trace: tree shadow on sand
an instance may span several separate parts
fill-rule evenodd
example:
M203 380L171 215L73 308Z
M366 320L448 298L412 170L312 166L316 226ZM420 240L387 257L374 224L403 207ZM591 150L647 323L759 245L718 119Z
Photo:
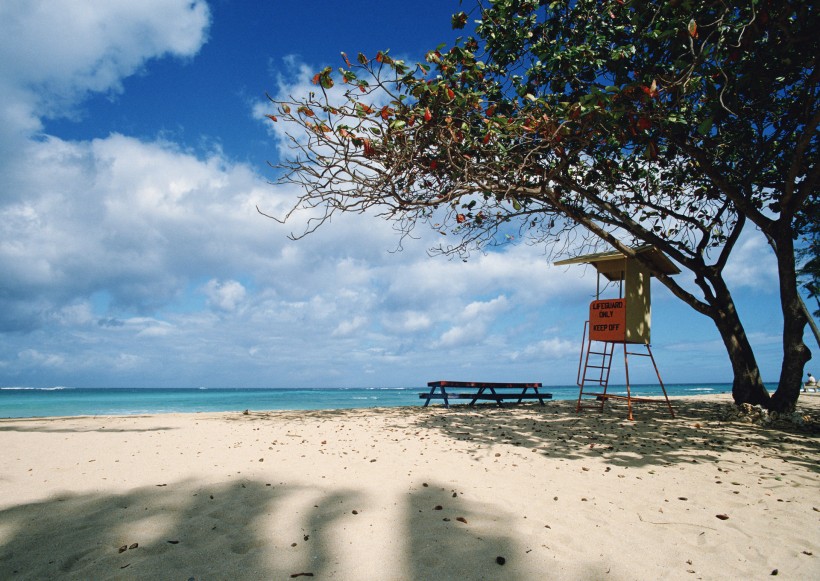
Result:
M302 577L368 578L340 568L342 548L368 541L343 532L358 518L349 508L356 505L367 514L369 507L360 492L284 485L276 486L253 480L201 487L191 481L136 489L122 494L68 494L0 510L0 579L282 579ZM456 496L455 491L434 482L410 494L402 508L404 521L396 526L400 562L391 570L398 571L401 579L522 579L513 566L501 569L495 558L516 552L511 539L503 533L511 528L509 517L483 505ZM355 551L369 562L364 570L378 571L385 565L372 546Z
M609 404L605 412L587 411L577 415L574 401L553 401L544 406L529 404L501 408L490 406L453 406L448 411L440 408L418 418L417 427L438 431L451 438L486 445L506 444L536 450L550 457L569 459L600 458L615 466L638 467L712 461L723 451L742 451L795 463L815 472L820 471L816 460L820 451L820 439L816 429L800 430L783 426L767 427L719 420L720 414L727 407L726 403L698 401L672 400L676 416L672 418L666 409L652 404L641 404L634 406L635 422L628 422L626 404Z
M191 481L138 489L121 494L69 494L0 510L0 579L117 579L122 578L241 579L288 578L294 574L312 572L318 575L328 567L330 556L326 532L343 513L323 510L328 502L335 506L355 502L356 493L337 491L317 503L312 499L318 492L304 487L277 486L255 481L200 487ZM292 524L292 509L288 505L295 498L308 498L322 516L308 520L307 526L293 525L290 531L276 525L278 519Z
M502 568L508 558L519 550L511 538L503 533L514 529L511 518L495 507L465 500L453 488L432 481L420 490L413 493L407 500L407 524L409 531L408 559L409 563L409 578L420 581L430 579L446 580L481 579L522 579L514 565Z

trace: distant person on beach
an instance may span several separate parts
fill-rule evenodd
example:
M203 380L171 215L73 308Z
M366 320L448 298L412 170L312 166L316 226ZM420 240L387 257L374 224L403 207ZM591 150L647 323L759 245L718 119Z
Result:
M817 381L810 371L808 374L808 379L804 385L804 391L808 391L808 388L813 388L813 390L816 390L817 386Z

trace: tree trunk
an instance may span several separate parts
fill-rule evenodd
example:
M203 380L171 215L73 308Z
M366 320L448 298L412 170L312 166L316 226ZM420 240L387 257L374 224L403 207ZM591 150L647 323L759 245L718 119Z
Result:
M734 376L732 393L735 404L739 405L745 403L762 406L768 408L770 404L770 397L763 383L753 350L737 313L731 294L722 279L717 276L710 280L714 294L709 301L713 308L711 316L717 327L728 353Z
M698 312L707 316L713 320L724 344L733 370L733 382L732 393L735 404L739 405L745 403L762 406L768 409L770 401L770 396L763 383L753 350L735 307L730 291L722 278L720 269L707 266L701 261L694 260L685 265L695 274L695 283L702 289L704 297L702 301L682 289L667 276L658 275L658 279L675 295Z
M780 288L781 307L784 321L783 328L783 357L778 387L771 400L770 410L782 413L790 413L794 411L801 389L805 364L811 357L811 352L802 340L807 321L802 301L798 293L798 286L795 267L793 242L790 230L774 239L775 243L774 247L777 259Z

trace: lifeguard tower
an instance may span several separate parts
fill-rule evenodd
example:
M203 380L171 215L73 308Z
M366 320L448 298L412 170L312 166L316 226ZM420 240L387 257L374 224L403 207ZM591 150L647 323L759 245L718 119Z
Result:
M632 397L629 376L629 355L648 357L652 363L670 413L674 419L674 413L652 353L650 345L651 310L650 280L652 276L661 273L667 275L679 274L680 270L661 252L653 246L643 246L633 250L636 255L642 258L628 257L619 251L586 255L556 262L555 266L581 264L590 264L597 270L597 284L595 300L590 303L589 317L584 326L577 381L579 393L576 409L579 413L585 408L598 408L602 413L606 400L611 399L627 401L629 421L633 421L632 402L645 402L658 403L664 400ZM618 395L607 392L616 345L623 345L626 386L626 395ZM617 283L618 294L617 298L601 298L601 275L610 282ZM584 397L596 397L597 404L584 404ZM645 352L635 350L635 346L643 346ZM593 387L595 391L586 391Z

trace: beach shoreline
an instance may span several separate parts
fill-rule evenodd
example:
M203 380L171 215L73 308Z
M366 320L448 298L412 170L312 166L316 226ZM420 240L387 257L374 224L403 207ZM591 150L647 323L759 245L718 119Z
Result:
M318 579L750 579L770 577L774 570L789 579L820 577L820 435L814 427L758 426L719 419L731 400L727 394L673 398L674 420L662 406L636 404L634 422L626 421L626 405L615 403L604 413L575 414L573 401L493 407L438 406L299 411L242 412L0 419L0 579L287 579L304 572ZM816 421L820 414L820 398L800 397L798 408Z

